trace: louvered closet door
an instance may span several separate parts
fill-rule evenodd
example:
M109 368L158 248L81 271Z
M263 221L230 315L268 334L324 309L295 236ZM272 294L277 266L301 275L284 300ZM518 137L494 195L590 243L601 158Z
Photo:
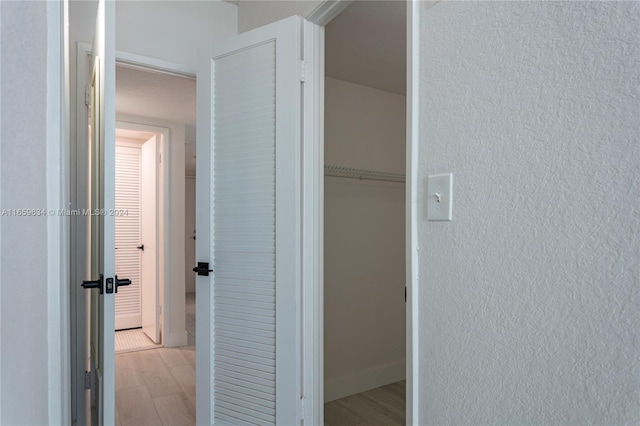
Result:
M116 275L129 278L132 285L119 287L115 299L115 330L142 327L141 304L141 251L137 248L141 243L141 150L139 145L128 145L116 142L115 207L117 211L127 211L126 215L115 215L115 261Z
M300 156L300 18L291 18L233 38L214 54L210 62L211 101L209 115L211 122L209 195L211 202L209 229L211 235L210 256L214 272L209 279L198 277L196 291L198 300L209 295L211 319L211 346L205 349L207 333L197 334L198 375L210 371L209 382L214 389L209 393L205 379L198 383L198 423L233 424L295 424L300 394L296 381L296 372L299 367L296 358L297 309L299 273L299 259ZM197 322L206 314L197 306ZM204 410L202 402L212 404ZM198 171L207 166L198 164Z

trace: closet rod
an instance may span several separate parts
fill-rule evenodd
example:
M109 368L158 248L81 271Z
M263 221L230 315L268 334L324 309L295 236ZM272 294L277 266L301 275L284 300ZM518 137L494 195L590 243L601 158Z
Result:
M324 170L326 176L349 178L364 180L388 181L405 183L405 174L378 171L331 165L325 165Z

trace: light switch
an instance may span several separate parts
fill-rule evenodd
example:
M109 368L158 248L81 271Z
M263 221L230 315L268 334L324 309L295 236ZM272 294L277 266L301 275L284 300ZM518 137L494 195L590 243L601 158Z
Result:
M446 174L432 175L428 177L427 188L427 219L431 221L452 221L452 200L453 180L452 173Z

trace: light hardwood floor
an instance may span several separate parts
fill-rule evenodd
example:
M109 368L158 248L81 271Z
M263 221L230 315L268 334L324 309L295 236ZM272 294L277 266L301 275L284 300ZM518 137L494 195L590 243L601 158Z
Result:
M116 414L116 425L128 426L159 425L181 426L195 425L195 296L187 295L186 318L189 341L189 346L177 348L161 348L115 354ZM405 425L405 382L402 381L330 402L325 405L325 426L354 426Z
M402 381L326 403L324 408L325 426L360 426L405 425L405 392L406 382Z
M124 426L157 425L167 425L178 426L195 424L195 346L189 346L178 348L160 348L119 354L115 355L116 415L116 424Z

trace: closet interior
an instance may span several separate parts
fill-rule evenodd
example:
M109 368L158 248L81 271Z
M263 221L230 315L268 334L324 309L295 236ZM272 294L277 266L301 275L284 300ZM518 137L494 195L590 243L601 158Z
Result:
M395 402L386 407L389 424L404 424L405 337L405 146L406 110L405 2L354 2L326 26L325 98L324 260L324 346L325 400L325 421L330 421L333 411L349 408L349 398L366 391L391 385L400 391L388 397ZM332 406L331 400L342 405Z

